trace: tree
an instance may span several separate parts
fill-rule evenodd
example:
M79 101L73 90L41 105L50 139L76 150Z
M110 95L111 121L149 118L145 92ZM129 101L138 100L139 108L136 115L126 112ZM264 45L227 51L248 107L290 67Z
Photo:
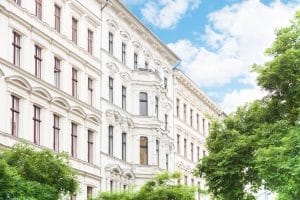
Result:
M229 200L236 199L254 199L254 194L260 187L265 187L278 194L278 199L283 200L296 200L300 198L300 150L299 146L300 142L300 104L300 12L298 12L295 18L290 26L277 31L277 37L271 48L266 51L269 55L273 56L273 60L261 66L255 65L253 69L258 73L258 85L268 92L268 96L239 108L236 112L231 114L222 121L217 121L213 123L211 133L207 140L207 147L209 151L209 155L202 159L197 166L196 174L205 176L209 190L217 199Z
M140 190L133 192L128 191L128 192L105 193L101 193L97 199L98 200L142 200L140 199L147 200L158 200L156 199L163 200L194 200L195 198L194 194L195 192L194 188L188 186L174 183L180 179L180 173L170 173L164 172L159 174L153 179L149 181L142 186Z
M60 195L68 194L72 194L76 192L78 185L75 171L69 166L68 157L64 154L54 154L49 150L35 151L31 148L23 145L17 145L10 149L5 150L0 153L0 199L28 199L35 200L39 199L50 200L55 200L59 199Z

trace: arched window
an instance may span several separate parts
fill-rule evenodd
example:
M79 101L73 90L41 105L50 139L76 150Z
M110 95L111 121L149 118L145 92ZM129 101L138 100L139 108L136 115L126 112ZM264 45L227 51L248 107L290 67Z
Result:
M140 105L140 115L143 116L147 116L148 114L148 98L147 93L141 92L139 97Z
M148 138L146 137L140 137L140 164L143 165L148 165Z

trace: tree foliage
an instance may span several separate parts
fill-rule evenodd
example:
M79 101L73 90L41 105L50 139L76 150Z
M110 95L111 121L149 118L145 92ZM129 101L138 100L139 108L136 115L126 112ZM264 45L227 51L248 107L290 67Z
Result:
M5 150L0 153L0 199L26 199L35 200L39 199L50 200L55 200L59 199L60 195L76 192L78 185L75 171L69 166L68 157L64 154L54 154L49 150L35 151L31 148L22 145L18 145L10 149Z
M180 173L169 173L165 172L160 174L159 174L153 179L149 181L142 186L140 190L136 191L117 192L111 193L101 193L97 199L98 200L142 200L140 199L147 200L158 200L156 199L163 200L195 200L195 195L194 197L195 192L194 188L185 185L177 184L176 183L180 178Z
M222 121L217 121L213 123L211 133L207 141L207 147L209 151L209 155L202 159L197 167L196 173L205 176L209 190L217 199L229 200L236 199L245 200L254 199L254 194L259 188L264 187L278 194L277 197L281 200L296 200L300 199L300 92L300 12L298 12L295 18L290 26L276 31L277 37L271 48L267 49L266 53L274 57L273 59L261 66L255 64L254 69L258 74L258 85L268 92L268 96L261 100L256 101L239 108L236 112L231 114Z

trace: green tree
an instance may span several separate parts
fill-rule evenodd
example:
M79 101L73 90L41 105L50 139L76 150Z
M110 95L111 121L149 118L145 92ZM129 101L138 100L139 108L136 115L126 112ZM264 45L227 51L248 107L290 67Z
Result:
M190 187L185 185L177 184L176 183L180 178L180 173L169 173L165 172L160 174L159 174L154 178L143 185L140 190L136 191L121 192L109 193L101 193L97 199L98 200L142 200L140 199L147 200L158 200L156 199L163 200L194 200L195 198L194 193L195 195L195 188Z
M231 114L222 121L217 121L213 123L211 133L207 141L207 147L209 151L209 155L202 159L197 166L196 174L205 176L209 190L217 199L229 200L236 199L245 200L254 198L253 194L261 187L265 187L278 194L278 199L283 200L300 200L300 124L300 26L300 12L298 12L295 18L290 26L276 31L277 37L271 48L267 49L267 54L273 56L273 59L261 66L255 64L254 69L258 74L258 85L268 92L268 96L239 108L236 112Z
M35 151L29 147L21 145L17 145L10 149L6 149L0 153L0 199L30 199L35 200L39 199L50 200L55 200L59 199L60 195L76 193L78 185L75 171L69 166L68 157L64 154L54 154L49 150Z

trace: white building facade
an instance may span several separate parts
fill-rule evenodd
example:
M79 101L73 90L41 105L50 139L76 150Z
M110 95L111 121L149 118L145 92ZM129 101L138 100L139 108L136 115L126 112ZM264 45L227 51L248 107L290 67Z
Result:
M191 176L190 172L199 157L197 153L198 145L201 153L205 151L203 143L208 133L209 120L205 118L205 135L196 128L196 112L202 117L207 113L217 117L220 111L193 83L180 72L173 69L180 59L150 31L118 0L105 1L94 0L0 0L0 43L3 47L0 51L0 109L3 113L0 117L0 147L5 148L19 142L28 144L38 149L47 148L57 152L68 152L71 158L72 167L78 171L78 179L80 186L78 194L67 199L86 199L90 196L94 196L100 191L117 191L141 185L162 170L174 171L180 169L189 180L187 184L197 183L201 180ZM176 99L180 99L180 103L186 102L188 115L191 107L194 111L193 128L189 127L177 114ZM188 143L194 142L194 157L190 159L189 155L182 154L184 147L182 142L185 137ZM179 144L176 139L180 135Z

